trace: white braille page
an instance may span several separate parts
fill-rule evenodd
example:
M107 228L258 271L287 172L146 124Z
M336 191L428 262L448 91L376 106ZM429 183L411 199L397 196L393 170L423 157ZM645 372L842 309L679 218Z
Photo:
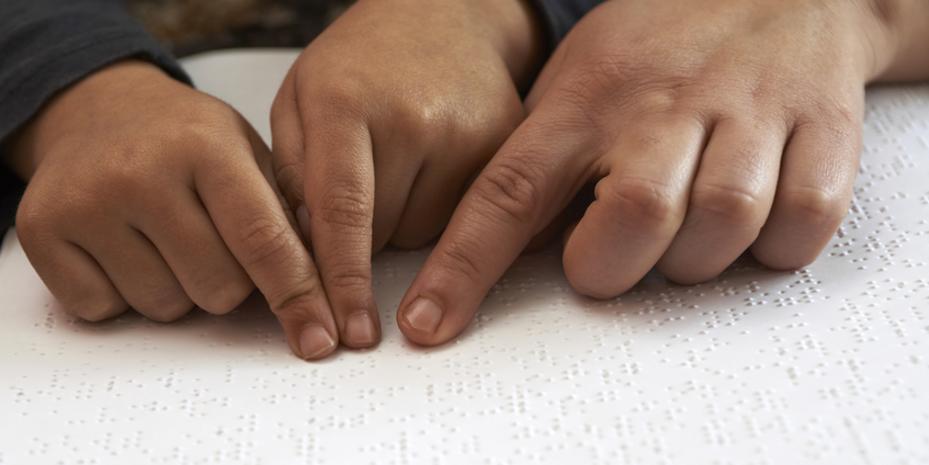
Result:
M458 341L430 351L408 345L394 324L394 309L426 253L384 253L375 260L376 289L384 330L384 342L372 352L342 352L322 363L305 363L290 355L275 321L256 299L226 318L197 313L173 325L157 324L131 314L105 324L82 324L61 311L33 272L13 234L7 234L0 257L0 465L51 464L673 464L929 464L929 86L876 89L869 94L862 170L849 216L818 262L794 273L771 272L745 260L714 281L691 287L675 286L651 275L627 295L605 303L578 297L566 286L557 249L520 259L489 296L476 322ZM268 109L279 82L296 54L289 52L224 52L191 59L186 63L199 85L236 105L268 137Z

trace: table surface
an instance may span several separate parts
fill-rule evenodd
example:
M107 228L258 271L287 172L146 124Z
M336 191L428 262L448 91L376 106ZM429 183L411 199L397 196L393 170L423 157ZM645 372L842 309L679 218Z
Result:
M475 324L457 341L439 349L419 349L407 344L393 323L393 310L427 253L386 252L375 259L375 284L385 339L373 352L342 352L323 363L304 363L289 354L275 320L255 298L226 318L198 313L175 324L160 325L132 315L98 325L81 323L64 314L35 275L12 232L3 242L0 265L0 464L265 464L422 464L590 463L595 464L928 464L929 456L929 85L870 90L862 167L850 215L821 258L809 268L791 273L769 272L748 261L738 263L717 280L685 288L650 275L630 293L609 302L587 300L572 293L561 274L558 249L521 258L492 291ZM268 106L294 55L292 51L235 52L200 55L185 62L200 87L234 104L268 137Z

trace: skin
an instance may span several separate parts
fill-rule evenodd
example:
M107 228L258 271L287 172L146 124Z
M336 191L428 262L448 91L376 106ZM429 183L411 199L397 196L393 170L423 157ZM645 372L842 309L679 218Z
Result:
M306 48L290 70L273 105L271 116L276 179L311 245L339 332L330 335L349 348L373 347L380 340L380 326L372 291L371 254L389 244L402 248L419 248L438 237L469 182L526 116L518 88L526 86L538 67L540 38L527 3L513 0L395 0L360 0Z
M871 1L833 0L690 1L619 0L607 2L589 14L560 45L544 69L526 101L530 114L469 188L442 237L400 304L397 321L407 338L422 345L442 344L459 334L472 319L481 301L534 235L545 228L585 186L592 186L595 198L576 225L568 230L563 257L564 271L574 290L594 298L610 298L625 292L655 266L669 278L680 283L696 283L715 277L747 249L763 264L775 269L793 269L811 263L830 239L847 211L858 166L865 85L872 82L925 78L929 73L929 3L923 0Z
M304 345L300 331L334 332L335 325L312 261L273 185L270 151L241 116L224 103L177 82L152 65L127 60L104 68L59 94L12 142L10 163L29 182L17 214L17 232L27 256L49 289L67 311L88 321L101 321L132 309L156 321L174 321L197 306L213 314L226 314L242 302L257 286L284 327L290 345L297 355L311 360L329 354L337 345L333 338Z
M523 106L517 91L531 79L539 56L539 37L526 3L491 0L418 2L362 0L300 56L283 85L273 109L274 156L239 115L223 103L175 82L150 65L130 61L111 65L62 92L11 142L11 164L30 183L16 219L21 242L38 273L68 311L93 322L133 309L153 319L170 322L197 306L217 315L230 311L257 286L280 320L292 350L305 359L325 358L339 345L370 348L381 337L371 291L370 254L387 244L415 248L437 236L475 173L497 152L469 189L440 242L402 302L397 321L409 340L429 346L446 342L466 327L487 291L534 236L558 229L558 217L584 186L595 186L596 199L567 237L564 260L568 280L580 293L605 298L624 292L654 265L677 282L697 282L716 275L746 248L773 268L793 268L813 260L845 214L857 163L864 83L925 77L928 9L925 1L807 2L713 0L696 6L684 0L657 5L645 0L610 1L587 17L554 54Z

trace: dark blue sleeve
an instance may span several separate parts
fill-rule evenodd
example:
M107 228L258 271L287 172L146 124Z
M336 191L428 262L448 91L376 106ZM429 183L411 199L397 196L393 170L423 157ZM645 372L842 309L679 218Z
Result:
M106 65L123 58L133 57L151 61L179 80L189 82L188 78L173 59L128 13L120 0L0 0L0 157L4 157L3 142L17 129L34 116L51 97L64 88ZM0 168L0 222L0 231L4 231L11 225L22 184L4 168Z
M538 9L550 43L550 48L554 48L580 19L595 7L606 0L533 0L533 2Z

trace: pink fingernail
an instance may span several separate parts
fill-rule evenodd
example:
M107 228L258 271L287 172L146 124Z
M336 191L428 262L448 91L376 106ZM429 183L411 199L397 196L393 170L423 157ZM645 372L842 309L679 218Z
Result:
M431 300L424 297L418 297L406 310L404 317L409 326L418 331L425 333L433 333L438 328L443 316L443 310L438 304Z
M306 325L300 336L300 346L301 354L304 359L312 360L320 358L326 355L332 351L336 344L335 340L323 327L316 325Z

